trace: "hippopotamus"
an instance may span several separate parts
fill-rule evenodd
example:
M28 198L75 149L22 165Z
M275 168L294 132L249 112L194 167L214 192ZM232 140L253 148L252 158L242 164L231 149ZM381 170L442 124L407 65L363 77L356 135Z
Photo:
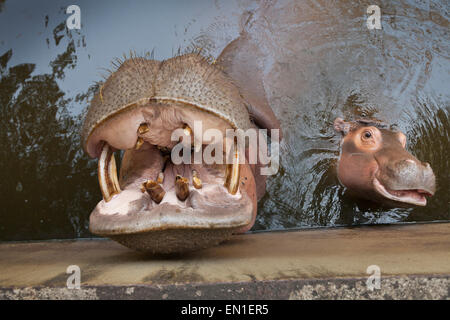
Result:
M394 68L398 63L394 54L386 56L384 52L387 46L404 62L416 51L400 43L397 51L396 41L365 43L366 36L371 42L372 36L361 31L361 9L342 2L319 8L308 2L288 1L274 4L264 3L243 14L239 36L227 44L218 42L213 47L223 50L210 53L213 57L209 59L198 53L188 53L162 61L137 57L126 59L109 77L94 97L88 110L82 132L83 147L90 156L99 159L99 181L103 197L90 216L90 231L96 234L109 237L130 248L160 253L183 252L216 245L234 234L249 231L255 222L258 201L266 192L266 176L259 174L259 164L243 163L239 165L175 164L167 160L168 153L174 146L170 134L175 130L184 129L187 141L194 141L204 133L194 130L194 121L201 119L204 131L213 127L221 131L253 128L282 129L284 142L281 157L284 174L273 178L281 185L270 197L290 209L295 205L306 211L310 208L311 199L324 195L320 190L308 193L307 187L315 181L309 180L296 190L296 185L305 178L307 165L313 166L317 161L305 146L314 145L321 152L330 150L327 129L339 111L336 106L348 106L347 101L355 101L359 108L389 118L398 116L401 95L396 101L385 92L403 90L405 96L427 70L420 72L410 69L407 63L401 73ZM406 136L401 132L392 130L377 121L364 119L345 121L339 118L334 121L334 129L343 134L337 173L338 181L355 195L388 206L426 205L425 197L435 193L435 178L429 164L423 163L406 151ZM124 150L119 175L116 171L114 151ZM391 88L398 81L402 86Z
M90 230L95 234L109 237L131 248L159 253L180 252L207 247L229 238L231 234L244 232L250 229L255 221L258 199L263 195L265 188L265 177L258 172L258 164L240 163L189 163L173 164L170 152L176 143L170 139L175 129L182 129L190 144L195 145L208 129L214 128L220 131L252 128L279 129L279 124L263 95L253 95L257 92L250 86L248 90L237 85L241 79L232 79L214 62L210 62L199 53L191 53L160 61L136 57L128 59L106 80L92 100L86 116L82 131L83 146L88 155L98 159L98 177L103 197L90 216ZM114 153L118 150L125 150L118 177ZM197 130L194 122L201 120L202 128Z
M386 125L377 120L363 119L347 122L338 117L334 122L335 131L342 133L341 150L337 171L339 180L352 194L388 206L396 207L403 206L426 206L426 196L433 196L436 186L434 173L429 163L423 163L405 150L406 142L406 136L401 132L388 129Z

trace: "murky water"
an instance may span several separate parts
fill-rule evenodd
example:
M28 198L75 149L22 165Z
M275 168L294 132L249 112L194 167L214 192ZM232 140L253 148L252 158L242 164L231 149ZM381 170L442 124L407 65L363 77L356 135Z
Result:
M78 30L67 30L65 9L72 2L2 0L0 4L0 204L0 240L88 237L88 216L101 197L97 184L95 160L90 160L82 153L79 141L79 129L84 110L113 59L133 50L138 53L151 52L155 59L168 58L191 47L202 47L206 54L217 56L228 43L244 32L262 48L262 54L257 57L265 67L264 84L275 112L281 120L285 136L282 146L281 170L278 175L269 179L267 193L261 202L255 230L415 221L450 220L449 138L450 132L450 65L449 6L446 1L362 1L358 2L336 1L280 1L267 6L251 1L167 1L154 3L146 1L80 1L82 28ZM438 190L425 208L403 209L388 209L375 208L347 196L336 179L335 166L339 151L339 138L331 128L335 116L373 116L394 125L407 135L409 151L423 161L430 162L438 179ZM367 30L365 10L369 4L379 4L382 11L382 30Z

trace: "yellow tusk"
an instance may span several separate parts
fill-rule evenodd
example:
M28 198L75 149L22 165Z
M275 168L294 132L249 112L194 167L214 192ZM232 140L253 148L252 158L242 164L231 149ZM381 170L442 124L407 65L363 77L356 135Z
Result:
M113 196L120 193L121 191L118 181L117 174L117 169L115 160L114 153L110 146L105 142L103 146L101 154L98 163L98 178L100 187L103 197L106 202L110 201Z
M239 162L240 154L239 154L237 142L235 141L234 145L233 156L233 160L232 164L228 164L226 168L225 182L224 186L227 188L229 193L233 195L237 193L239 187L240 173L240 166Z
M175 179L175 189L177 198L182 201L186 200L186 199L189 195L189 186L188 181L186 178L179 175L177 175Z
M144 143L144 139L142 137L138 137L137 141L135 145L135 150L139 150L141 148Z
M202 187L202 180L200 179L196 170L193 170L192 173L193 177L192 178L193 186L197 189L201 189Z
M164 173L162 172L161 171L158 175L157 179L157 183L162 184L164 181Z
M138 128L138 132L139 134L143 134L147 133L150 129L147 123L142 123Z

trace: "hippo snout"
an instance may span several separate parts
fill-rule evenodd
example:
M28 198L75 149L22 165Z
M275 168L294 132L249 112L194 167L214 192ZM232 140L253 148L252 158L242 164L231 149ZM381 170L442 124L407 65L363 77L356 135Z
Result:
M383 171L379 179L383 184L386 187L392 190L417 190L430 195L434 195L436 188L436 180L432 169L429 163L420 161L416 159L402 159L387 165Z

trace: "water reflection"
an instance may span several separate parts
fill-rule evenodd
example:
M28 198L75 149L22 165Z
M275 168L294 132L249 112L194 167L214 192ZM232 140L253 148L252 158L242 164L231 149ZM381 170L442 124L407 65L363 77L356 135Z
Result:
M71 2L0 1L0 66L1 70L0 93L0 182L0 240L88 237L88 215L101 197L96 180L96 161L90 160L80 151L79 130L84 110L102 78L100 70L110 68L110 61L131 49L138 52L153 51L156 59L168 58L190 47L202 47L205 53L215 56L243 31L263 49L264 55L258 58L266 65L264 83L272 105L284 128L280 174L268 180L267 194L259 204L259 215L254 229L271 229L411 221L449 220L450 166L449 158L450 102L448 89L449 75L449 25L445 1L435 1L424 5L410 1L381 2L383 17L383 32L370 32L364 29L366 1L349 4L342 0L322 7L318 1L282 1L267 5L252 1L193 1L188 4L180 1L154 2L134 1L130 5L117 1L78 1L82 11L82 29L69 31L65 26L65 9ZM426 208L385 210L350 198L338 183L335 170L339 149L339 139L331 126L336 115L349 118L373 116L396 126L408 136L408 150L420 159L431 163L438 180L438 190Z
M72 57L74 50L73 42L69 42L66 51L50 63L53 73L32 75L36 65L30 63L10 66L9 62L13 54L11 49L0 57L1 79L0 102L1 100L0 119L1 124L0 139L2 146L0 153L0 200L2 204L0 217L1 239L16 240L27 238L35 239L74 236L78 237L87 235L86 227L88 216L87 205L93 205L100 195L98 189L94 183L96 163L87 159L81 152L79 145L79 135L80 117L69 115L68 106L71 102L85 102L86 97L67 98L55 79L63 77L65 69L75 67Z

